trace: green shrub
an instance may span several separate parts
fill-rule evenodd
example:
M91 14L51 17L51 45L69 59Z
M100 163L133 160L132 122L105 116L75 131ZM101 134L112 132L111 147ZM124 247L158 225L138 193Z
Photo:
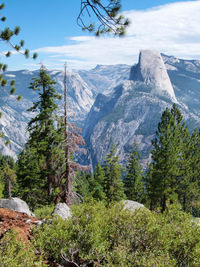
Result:
M54 209L54 205L45 205L47 206L43 206L34 210L34 215L35 213L36 218L41 218L39 219L45 218L51 216L52 213Z
M35 255L35 251L34 247L30 244L30 245L25 244L24 242L19 240L19 238L17 238L17 233L13 231L11 231L6 233L4 237L0 240L0 266L2 267L6 267L10 266L15 267L37 267L44 266L40 257Z
M105 230L107 226L106 219L106 214L107 208L100 202L93 205L85 204L80 205L73 208L72 212L73 212L72 218L67 221L65 221L59 218L54 218L50 225L45 225L39 229L36 229L34 235L37 248L43 252L44 257L52 257L59 262L62 258L62 254L70 260L74 260L77 250L79 253L79 258L85 261L92 261L96 259L98 254L100 259L104 256L106 249L108 251L109 243L106 239L106 232Z
M200 266L200 229L198 225L193 222L192 218L177 207L171 207L163 214L157 213L153 213L146 209L140 209L133 212L123 209L123 206L119 204L113 204L108 208L101 202L94 202L90 203L85 203L75 207L72 210L72 216L69 220L65 221L58 218L53 220L51 224L36 229L34 235L37 249L41 252L44 257L55 259L57 263L62 263L62 259L65 258L78 264L89 263L94 263L98 266L130 266L147 267L156 266L160 267L169 266Z

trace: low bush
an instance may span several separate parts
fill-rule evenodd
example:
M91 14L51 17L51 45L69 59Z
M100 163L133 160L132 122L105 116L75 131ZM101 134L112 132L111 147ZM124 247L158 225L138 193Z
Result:
M26 266L33 267L41 267L46 265L43 265L41 257L35 255L36 250L35 249L30 242L30 244L25 243L17 237L17 233L14 231L10 231L5 234L3 238L1 238L0 243L0 266L3 267L10 267L8 266L17 267L28 267Z
M48 206L43 206L34 210L34 213L36 217L41 219L44 218L51 216L52 213L54 209L54 205L46 205Z
M66 260L72 261L80 265L83 264L94 263L98 266L138 266L142 267L159 266L200 266L200 227L192 220L191 216L183 212L177 207L172 206L163 214L157 213L153 213L146 209L141 209L134 212L124 210L122 205L116 204L106 208L104 204L100 202L93 202L91 203L85 203L75 207L72 210L72 217L66 221L59 219L53 219L51 224L36 229L34 234L36 247L44 257L55 259L59 264Z

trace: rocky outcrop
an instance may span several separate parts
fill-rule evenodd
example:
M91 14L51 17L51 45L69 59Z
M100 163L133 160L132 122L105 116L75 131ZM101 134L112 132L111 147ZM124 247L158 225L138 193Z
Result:
M52 214L52 215L56 215L62 218L63 219L67 219L71 217L71 213L70 209L67 205L66 203L60 203L56 204L56 205Z
M34 214L30 211L28 206L27 203L19 198L14 197L16 198L4 199L0 199L0 208L5 208L10 210L14 210L22 213L25 213L30 216L34 216Z
M134 212L136 210L141 208L145 208L144 205L138 202L130 200L123 200L122 203L124 205L124 209L126 209Z
M151 90L152 93L155 94L161 95L161 96L170 98L173 102L177 103L177 100L175 96L174 90L168 75L167 70L160 53L156 51L148 50L142 50L140 53L139 57L139 61L137 65L133 66L131 69L130 76L130 80L136 81L140 81L148 85Z

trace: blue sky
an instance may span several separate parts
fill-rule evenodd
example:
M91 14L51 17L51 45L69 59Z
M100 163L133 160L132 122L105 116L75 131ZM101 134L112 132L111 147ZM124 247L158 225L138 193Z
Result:
M104 37L100 38L96 38L91 34L82 31L75 22L80 9L80 0L19 0L5 0L5 8L2 13L7 17L7 21L3 24L12 28L18 24L21 28L20 36L14 40L25 39L25 46L33 51L38 52L38 59L34 61L30 59L25 60L22 55L14 54L6 61L9 66L9 70L26 69L38 69L41 62L46 65L49 69L62 69L66 60L70 69L88 69L93 68L97 64L134 64L137 60L140 49L154 49L164 53L184 58L189 58L200 59L199 46L200 48L200 1L178 1L156 0L121 0L124 14L131 20L131 25L128 30L126 37L122 38ZM0 56L0 60L5 62L3 56ZM7 48L2 45L2 51Z

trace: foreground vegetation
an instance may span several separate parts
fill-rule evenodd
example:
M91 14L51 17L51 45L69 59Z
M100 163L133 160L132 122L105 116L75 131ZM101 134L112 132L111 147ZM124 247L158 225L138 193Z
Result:
M140 209L133 212L123 209L123 205L119 204L112 204L107 208L103 202L92 202L72 207L72 216L68 221L58 218L54 218L42 226L34 229L34 238L28 247L21 242L16 241L16 236L12 233L7 233L1 241L0 258L1 266L45 266L45 260L62 264L68 262L73 262L81 266L89 266L89 264L95 264L95 266L136 266L140 267L163 266L199 266L200 262L200 228L191 216L181 211L180 206L171 205L164 213L156 212L151 212L145 208Z

